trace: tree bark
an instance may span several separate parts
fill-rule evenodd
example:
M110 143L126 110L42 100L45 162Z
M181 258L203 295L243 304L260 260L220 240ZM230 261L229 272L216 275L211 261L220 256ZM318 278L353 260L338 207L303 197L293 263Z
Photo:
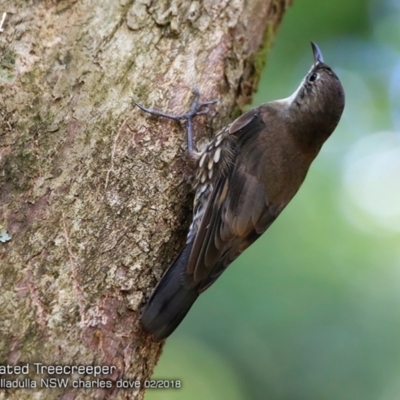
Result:
M150 118L132 106L132 98L145 105L176 113L184 113L190 104L192 86L199 87L203 100L221 98L210 115L196 118L195 129L207 135L229 121L249 100L258 80L265 56L289 0L211 0L200 1L104 0L1 0L0 13L7 12L0 35L0 313L0 365L29 365L29 374L19 374L19 380L29 378L37 382L36 399L143 399L144 389L118 390L115 383L120 378L143 382L150 377L164 343L155 343L141 329L138 317L145 300L182 244L190 220L191 200L185 156L186 141L182 129L174 122ZM70 381L85 378L84 373L57 375L37 370L34 362L49 366L116 366L111 372L96 377L88 371L86 378L112 382L113 389L43 388L40 379L67 377ZM31 399L33 389L5 389L0 386L0 398ZM18 370L15 375L5 373L3 379L17 379Z

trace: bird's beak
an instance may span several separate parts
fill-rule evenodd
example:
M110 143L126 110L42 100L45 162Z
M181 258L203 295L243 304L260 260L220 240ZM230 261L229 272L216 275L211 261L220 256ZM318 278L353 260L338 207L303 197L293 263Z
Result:
M311 44L314 56L314 65L319 64L317 63L322 63L324 62L322 53L316 43L312 42L311 43Z

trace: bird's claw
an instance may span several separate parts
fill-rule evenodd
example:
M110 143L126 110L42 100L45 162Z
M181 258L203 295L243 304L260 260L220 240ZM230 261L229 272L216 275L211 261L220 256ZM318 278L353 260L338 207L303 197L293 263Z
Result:
M185 121L186 125L188 145L188 150L190 154L193 150L193 135L192 118L198 115L203 115L209 113L209 105L217 103L220 99L215 99L203 102L199 102L200 95L200 91L195 87L191 87L194 95L194 99L190 108L189 111L184 114L180 115L166 113L158 110L145 107L133 100L134 105L143 111L148 113L154 116L168 118L177 121Z

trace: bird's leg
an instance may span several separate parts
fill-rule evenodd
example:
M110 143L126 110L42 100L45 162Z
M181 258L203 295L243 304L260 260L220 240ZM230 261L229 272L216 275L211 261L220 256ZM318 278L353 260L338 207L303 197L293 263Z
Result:
M170 114L162 112L158 110L147 108L139 104L133 100L134 104L143 111L155 116L162 117L174 120L179 122L183 121L185 122L187 137L187 148L190 155L193 151L193 130L192 119L197 115L205 114L209 112L209 108L206 106L216 103L218 99L202 102L199 101L200 96L200 92L197 88L193 88L194 98L190 110L184 114L180 115Z

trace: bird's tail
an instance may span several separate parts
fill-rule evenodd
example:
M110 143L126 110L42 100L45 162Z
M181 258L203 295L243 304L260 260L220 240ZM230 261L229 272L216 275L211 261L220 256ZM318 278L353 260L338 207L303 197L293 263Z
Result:
M198 291L196 287L190 287L185 278L186 269L191 250L192 244L187 244L181 253L168 269L153 292L144 309L141 316L141 322L145 330L153 335L154 340L161 340L167 337L174 331L184 318L199 295Z

